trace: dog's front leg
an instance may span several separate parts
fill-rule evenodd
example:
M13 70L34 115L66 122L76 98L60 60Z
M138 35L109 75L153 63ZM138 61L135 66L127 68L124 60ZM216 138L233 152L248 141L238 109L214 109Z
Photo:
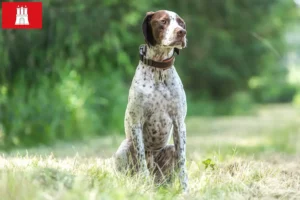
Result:
M144 145L143 141L143 137L142 126L140 125L132 125L131 127L131 131L133 146L137 162L136 164L137 166L138 171L143 173L143 175L147 176L149 175L149 171L147 167L147 162L146 162Z
M188 192L188 178L186 170L186 129L184 119L178 118L176 119L175 119L173 123L174 127L173 138L174 139L175 151L176 171L178 172L180 184L182 189L184 192Z
M131 152L133 159L133 163L130 163L134 165L138 173L142 173L142 175L147 176L149 175L149 171L147 167L147 163L146 159L145 152L143 137L143 130L144 118L143 120L144 112L144 105L143 98L144 100L144 95L139 89L139 85L132 85L129 94L129 99L126 111L125 118L125 128L126 136L129 137L132 142L133 152Z

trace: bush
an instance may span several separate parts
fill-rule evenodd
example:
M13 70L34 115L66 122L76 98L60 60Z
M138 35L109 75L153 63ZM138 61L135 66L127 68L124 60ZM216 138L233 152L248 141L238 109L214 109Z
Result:
M2 106L1 119L3 128L0 140L0 147L7 148L17 146L29 146L43 144L50 144L57 140L76 140L81 139L95 135L104 135L116 131L122 130L123 126L123 117L127 100L127 90L121 82L120 76L106 77L99 79L100 74L89 75L88 78L84 78L74 71L67 74L62 74L62 79L60 83L53 84L48 79L43 78L37 83L38 87L27 88L24 80L21 76L15 84L13 92L9 98L5 92L6 88L2 87L2 96L0 105ZM115 87L114 83L119 83Z
M247 92L237 92L227 99L226 100L218 101L210 99L202 99L198 100L194 99L191 97L188 98L188 114L191 116L200 116L198 115L205 116L228 115L239 115L248 114L252 111L254 107L254 103L255 103L251 95Z

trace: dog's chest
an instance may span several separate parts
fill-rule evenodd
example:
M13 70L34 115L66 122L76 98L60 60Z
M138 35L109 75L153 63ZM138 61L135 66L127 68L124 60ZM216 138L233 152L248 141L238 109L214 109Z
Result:
M135 98L141 98L144 122L143 127L144 144L146 149L151 150L156 150L165 146L169 139L173 120L175 115L184 115L185 103L185 96L182 85L175 68L171 68L166 70L162 70L139 65L137 69L133 84L133 89L135 94L140 94Z
M183 89L182 84L176 71L174 67L166 70L157 69L153 67L145 66L140 64L137 69L133 82L132 88L130 88L134 90L135 96L138 94L137 98L141 98L137 101L141 102L143 109L145 117L152 115L155 113L166 113L171 116L177 114L183 110L181 109L185 106L181 103L185 103L185 95Z

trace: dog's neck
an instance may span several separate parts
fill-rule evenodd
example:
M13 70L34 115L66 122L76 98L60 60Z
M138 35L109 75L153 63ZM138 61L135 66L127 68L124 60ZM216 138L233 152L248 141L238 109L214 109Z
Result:
M168 48L157 45L149 47L147 44L147 47L146 58L149 59L160 62L173 56L174 52L174 48Z
M147 79L153 79L155 83L167 83L165 82L169 77L171 72L172 75L173 71L174 70L166 70L145 65L148 67L146 67L140 68L142 73L141 78L142 76L144 80ZM158 45L149 47L147 44L147 48L145 57L148 59L155 60L153 61L161 62L167 59L172 57L174 53L174 48L168 48L162 47Z

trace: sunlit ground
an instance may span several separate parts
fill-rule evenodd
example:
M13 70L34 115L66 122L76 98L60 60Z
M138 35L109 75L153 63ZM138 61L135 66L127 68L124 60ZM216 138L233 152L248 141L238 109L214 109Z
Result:
M187 146L188 168L190 183L190 192L184 199L300 199L300 109L289 105L273 105L261 107L255 115L249 116L221 117L208 118L196 117L187 119L188 137ZM112 136L69 144L60 143L52 147L42 147L25 150L20 150L6 154L0 157L0 189L1 199L171 199L184 197L178 194L178 183L165 187L159 187L138 177L128 177L117 174L113 170L110 158L124 137L112 134ZM206 170L203 161L211 158L211 165L207 164Z

